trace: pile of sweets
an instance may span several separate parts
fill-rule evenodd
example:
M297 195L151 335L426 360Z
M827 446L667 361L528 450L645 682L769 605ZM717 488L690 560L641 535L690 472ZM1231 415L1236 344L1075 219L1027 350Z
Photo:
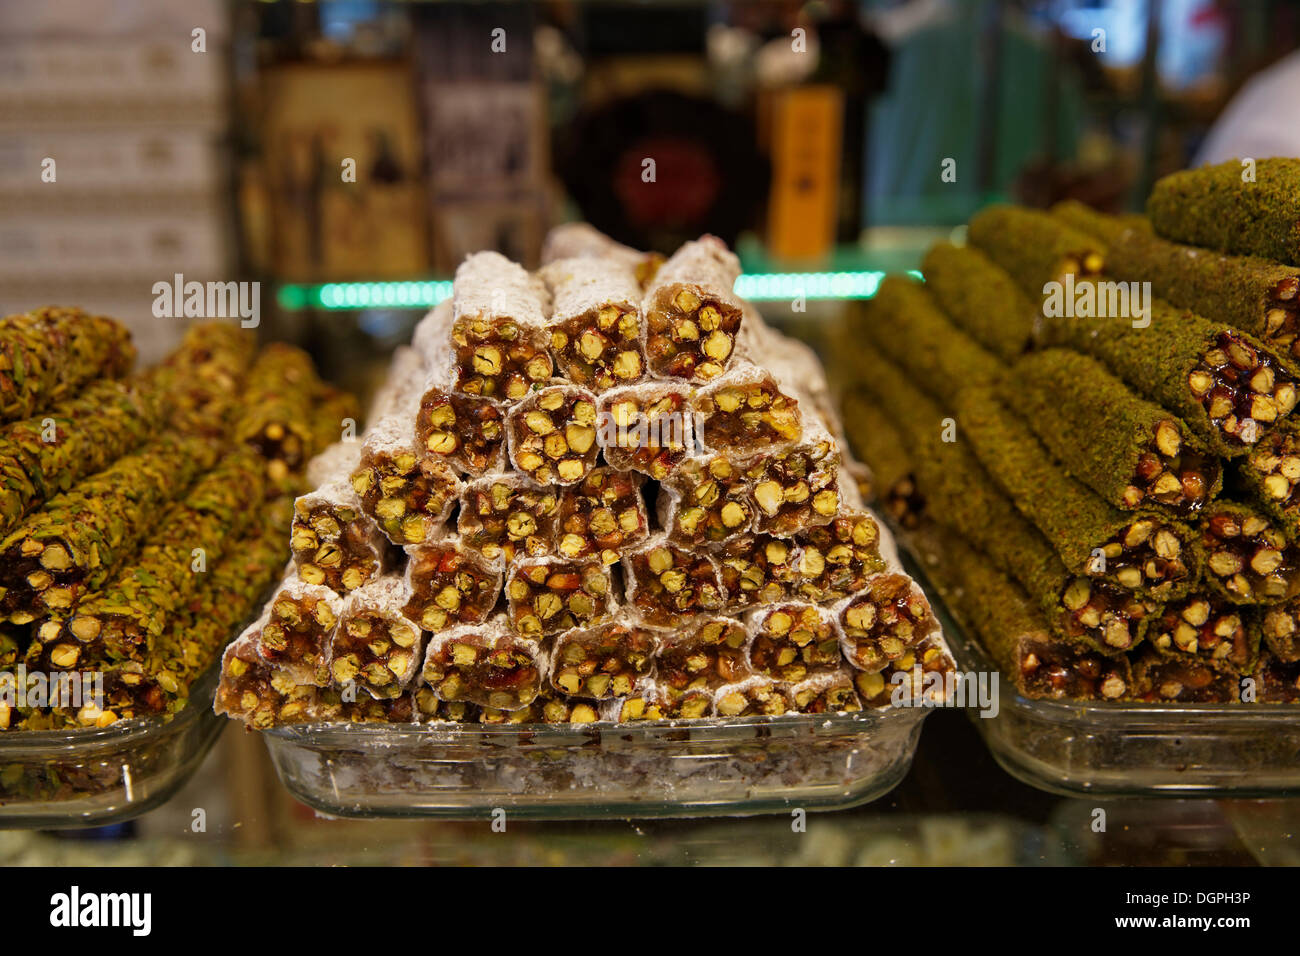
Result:
M586 226L559 227L547 239L544 267L534 274L492 251L469 256L455 273L453 295L419 323L410 348L399 349L360 442L339 444L310 464L315 490L296 499L291 537L294 564L257 621L226 649L215 709L256 728L324 721L569 723L844 712L883 706L935 684L925 675L953 669L930 608L915 584L881 556L880 530L849 480L842 480L838 426L819 363L808 349L778 334L732 292L740 262L716 237L689 242L664 262L622 246Z
M169 717L185 706L192 682L214 664L231 633L246 624L286 564L283 531L289 524L292 496L304 489L306 460L338 437L357 410L353 398L322 383L305 352L275 343L258 351L253 336L232 325L205 323L189 328L180 346L158 367L132 374L135 351L121 324L74 309L46 308L0 319L0 728L10 732L108 725L128 718Z
M924 257L924 284L891 276L839 345L857 383L843 406L858 450L874 471L876 500L908 533L952 609L1026 696L1158 702L1295 702L1300 699L1300 417L1295 414L1300 363L1300 159L1260 160L1253 180L1240 162L1174 174L1156 183L1144 217L1111 217L1067 201L1046 212L1001 206L983 210L970 221L965 248L941 242ZM1149 282L1148 308L1138 299Z

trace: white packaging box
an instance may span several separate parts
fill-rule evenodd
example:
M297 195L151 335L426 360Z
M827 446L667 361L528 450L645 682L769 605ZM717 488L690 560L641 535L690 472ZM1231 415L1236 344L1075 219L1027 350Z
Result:
M9 128L60 123L144 123L161 122L208 126L224 121L225 54L221 44L209 42L205 53L192 52L187 32L160 38L48 39L0 39L0 124Z
M147 288L153 281L169 281L176 272L200 281L229 279L226 224L213 215L196 217L153 215L130 218L43 217L23 215L0 217L0 281L26 282L52 280L59 278L102 281L138 276Z
M225 173L216 136L205 130L160 128L138 129L60 130L25 130L10 132L0 139L0 193L24 194L57 202L61 194L101 190L107 192L206 192L224 186ZM42 177L44 159L54 159L55 182L44 182Z

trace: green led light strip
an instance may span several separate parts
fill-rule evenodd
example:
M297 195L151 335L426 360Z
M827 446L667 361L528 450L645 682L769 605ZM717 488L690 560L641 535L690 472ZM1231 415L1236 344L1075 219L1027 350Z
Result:
M312 308L332 310L383 309L428 309L452 294L452 282L444 280L434 281L347 282L316 285L284 285L278 292L278 305L287 310ZM751 301L771 301L792 300L801 296L807 300L870 299L886 274L879 271L747 274L739 277L735 286L736 294ZM910 271L911 275L921 279L920 272Z

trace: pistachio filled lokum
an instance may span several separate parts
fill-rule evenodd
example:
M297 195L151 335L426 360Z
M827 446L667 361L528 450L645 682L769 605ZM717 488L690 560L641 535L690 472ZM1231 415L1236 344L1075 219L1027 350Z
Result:
M938 630L938 624L924 595L911 579L899 573L881 573L869 579L864 589L835 605L829 613L847 662L859 670L880 672L889 662L899 660L909 649Z
M501 593L503 576L501 569L479 553L465 547L456 539L450 536L441 540L407 549L408 559L405 572L408 596L404 610L407 616L427 632L437 633L454 626L484 622L493 610Z
M623 561L628 603L634 606L648 624L659 627L675 627L682 620L698 614L719 612L725 605L727 597L722 585L717 562L708 553L677 547L661 536L650 539L640 548L625 556Z
M748 657L749 633L742 621L725 617L707 617L694 621L684 629L668 633L664 636L657 659L657 679L674 692L693 690L712 691L725 684L737 682L753 675Z
M554 300L554 310L547 327L558 371L572 383L598 392L619 385L633 384L646 372L645 327L641 313L641 286L632 267L614 260L590 258L569 258L548 263L540 272Z
M745 624L751 635L748 650L749 665L754 673L789 683L797 683L812 675L836 670L841 664L840 644L833 616L815 605L802 602L788 602L755 609L745 615Z
M690 393L688 389L669 383L647 382L642 384L611 390L602 394L599 399L597 438L609 465L617 470L635 470L661 482L693 452L696 440Z
M707 544L717 544L748 534L754 521L755 511L751 497L751 487L744 474L727 455L718 455L689 459L661 483L658 501L659 521L672 543L685 547Z
M466 702L500 710L516 710L531 704L540 694L548 664L546 654L538 642L511 632L504 617L496 617L483 624L455 627L430 638L423 665L422 678L441 700L451 702Z
M403 608L408 595L401 575L387 575L373 581L347 596L329 643L330 676L335 686L342 687L353 681L375 699L390 700L402 695L420 671L423 658L423 641L420 625L406 615Z
M802 415L797 397L779 383L773 375L759 366L743 361L697 393L690 405L695 415L698 438L707 450L742 459L798 443L803 436Z
M614 609L614 600L610 573L598 560L568 561L557 558L520 558L508 570L504 588L509 607L509 621L516 632L532 639L540 639L573 628L583 627L599 620Z
M392 542L397 545L418 544L441 533L464 486L450 465L439 457L424 454L416 435L416 416L421 396L412 390L395 402L392 411L367 429L357 468L351 476L351 485L365 512Z
M664 262L646 288L644 310L647 332L646 346L650 371L655 375L697 382L709 382L726 371L733 355L743 316L743 306L733 293L733 286L740 273L739 261L717 237L707 236L686 243Z
M466 547L479 552L487 559L504 567L519 557L541 557L554 552L559 500L556 490L538 487L518 475L503 474L477 479L466 484L461 494L456 529Z
M570 385L559 385L545 388L530 394L511 409L506 421L510 459L516 469L540 485L573 485L584 479L595 465L600 452L597 442L597 409L595 395L586 389Z
M763 454L746 464L743 470L755 512L755 531L790 537L811 525L828 523L840 511L841 499L839 484L841 454L835 441L823 425L810 416L805 416L802 438L795 445Z
M653 673L656 653L662 640L659 632L633 623L624 623L610 620L563 632L555 640L550 659L550 683L557 690L568 695L596 700L630 695L640 679Z
M649 534L649 520L642 492L643 476L637 472L619 471L606 467L597 467L577 484L563 489L559 496L556 535L556 551L562 558L575 559L596 556L606 565L618 563L624 550L645 541Z
M789 696L796 712L808 714L852 713L862 710L862 704L854 685L854 672L849 668L842 666L832 671L815 674L789 687Z
M453 318L451 341L454 357L454 389L465 394L511 402L524 397L533 385L547 382L554 371L545 326L552 305L544 284L515 263L496 252L478 252L467 257L456 270L453 286Z

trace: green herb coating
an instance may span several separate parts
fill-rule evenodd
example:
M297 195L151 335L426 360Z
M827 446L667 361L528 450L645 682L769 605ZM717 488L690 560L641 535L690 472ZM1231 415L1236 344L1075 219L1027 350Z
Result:
M925 286L937 304L953 322L978 343L1004 362L1012 362L1026 351L1030 346L1039 309L1028 299L1009 275L977 249L940 242L928 251L922 263Z
M1139 397L1094 358L1065 349L1047 349L1023 357L999 385L998 394L1004 405L1017 408L1022 419L1068 472L1115 508L1168 507L1171 513L1184 514L1197 510L1221 491L1222 466L1180 420L1156 404ZM1177 453L1170 458L1160 447L1171 448L1176 440Z
M1021 693L1029 698L1123 699L1132 687L1132 672L1127 658L1103 656L1078 643L1058 638L1040 609L1016 583L995 568L992 560L954 536L939 534L931 525L914 533L912 540L949 606L976 635L985 650Z
M1016 580L1031 598L1038 602L1053 629L1064 638L1083 643L1107 655L1119 654L1141 641L1147 619L1157 605L1103 583L1071 575L1047 540L1015 507L990 478L964 439L942 441L945 413L901 372L870 349L862 349L856 360L879 405L893 418L911 453L918 491L925 501L925 514L992 558L994 566ZM1098 621L1088 624L1082 618L1098 600ZM1072 596L1073 609L1065 606L1066 593Z
M123 454L144 442L160 419L159 395L142 381L131 382L107 379L91 383L78 397L62 402L46 413L0 427L0 535L9 532L30 510L57 494L70 490L79 479L104 469Z
M1300 266L1300 158L1272 158L1256 160L1254 182L1242 181L1247 171L1240 160L1170 174L1155 183L1145 209L1157 233L1166 239L1234 254L1255 256Z
M50 306L0 319L0 423L27 418L47 407L71 398L87 383L102 377L117 378L128 373L137 355L128 332L120 323L106 317L90 315L79 309Z
M1295 404L1295 376L1282 358L1250 335L1155 299L1150 305L1149 326L1134 328L1132 318L1096 318L1044 317L1042 344L1065 346L1092 356L1135 391L1178 417L1220 457L1242 456L1276 421L1289 415ZM1241 414L1250 409L1255 393L1250 383L1260 368L1266 368L1271 383L1264 395L1270 400L1272 421ZM1207 366L1207 357L1216 353L1222 357L1233 345L1245 352L1250 361L1244 369L1228 362ZM1221 388L1228 398L1228 416L1211 417L1211 400ZM1193 386L1193 372L1206 375L1205 391L1199 397ZM1254 424L1246 431L1247 418Z
M124 458L43 505L0 542L0 612L21 623L72 608L86 592L100 588L131 557L156 520L159 510L188 488L193 479L216 462L217 446L203 439L165 437Z
M1105 265L1104 244L1045 212L1006 205L994 205L985 208L969 220L967 237L969 244L982 252L1012 277L1032 303L1041 303L1047 283L1063 281L1065 274L1083 277L1100 273Z
M987 383L995 379L1002 367L997 359L949 321L922 284L906 277L888 276L880 285L868 314L877 329L872 341L938 399L950 403L961 385Z
M1131 229L1150 235L1151 231L1150 223L1145 217L1134 215L1116 216L1099 211L1077 200L1063 200L1053 205L1050 210L1051 215L1078 231L1089 235L1109 248L1124 231ZM1115 273L1113 255L1108 248L1106 264L1107 273Z

